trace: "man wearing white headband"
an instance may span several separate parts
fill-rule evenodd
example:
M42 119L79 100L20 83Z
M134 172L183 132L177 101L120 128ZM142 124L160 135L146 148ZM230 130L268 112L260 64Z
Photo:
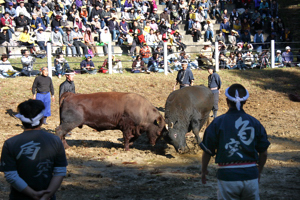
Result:
M67 70L65 74L66 76L66 80L60 85L59 90L59 97L61 97L63 93L68 92L70 92L75 93L75 89L74 78L75 73L74 70Z
M225 94L227 98L227 104L229 108L228 112L214 119L214 120L205 131L203 140L200 144L200 146L204 152L202 156L202 183L206 184L207 167L211 157L216 155L215 160L219 167L217 174L218 184L218 199L252 199L259 200L259 178L267 159L267 150L270 144L267 138L267 134L265 129L259 121L253 117L249 115L243 110L243 106L250 95L247 90L240 84L234 84L227 88Z
M15 116L21 120L24 128L24 132L5 141L2 150L0 165L0 171L4 172L6 180L11 186L11 191L9 197L5 197L5 199L20 199L24 200L37 199L55 199L55 193L61 184L63 178L66 174L66 170L67 162L64 148L60 138L50 133L41 130L44 114L43 114L45 107L42 101L38 100L28 100L18 105L18 114Z

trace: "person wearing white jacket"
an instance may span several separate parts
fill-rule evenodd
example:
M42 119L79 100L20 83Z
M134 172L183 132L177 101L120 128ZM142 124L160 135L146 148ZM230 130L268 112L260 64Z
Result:
M153 49L152 50L156 49L157 45L156 40L156 35L154 34L154 30L152 29L150 29L150 33L145 36L145 40L148 46L149 46Z
M13 68L8 60L8 56L6 54L2 54L2 56L0 62L0 78L13 77L17 76L20 73L13 69Z
M103 29L103 31L100 36L100 41L105 44L103 46L103 50L105 57L108 53L108 44L111 43L111 35L109 31L109 29L106 25ZM112 53L114 53L114 50L112 45Z
M19 5L16 9L17 16L19 16L20 12L21 13L25 14L23 15L29 18L30 19L31 19L31 15L27 12L27 10L24 5L24 1L20 1Z
M46 51L47 50L46 45L47 47L47 41L49 41L49 40L48 36L44 33L43 27L39 27L39 28L36 33L36 37L38 45L41 51L42 50Z

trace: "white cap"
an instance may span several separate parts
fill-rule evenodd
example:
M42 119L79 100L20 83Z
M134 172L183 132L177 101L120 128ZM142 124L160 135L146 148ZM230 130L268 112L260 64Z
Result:
M286 46L285 50L286 49L287 50L291 50L290 46Z
M276 53L281 53L281 50L277 50Z

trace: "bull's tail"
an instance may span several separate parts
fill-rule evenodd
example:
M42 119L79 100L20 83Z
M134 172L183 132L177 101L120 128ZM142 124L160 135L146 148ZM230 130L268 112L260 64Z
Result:
M210 117L208 117L206 123L206 128L205 129L209 126L210 122Z
M69 96L73 94L74 93L68 92L64 93L63 93L59 100L59 110L60 122L61 125L62 121L62 116L61 113L62 115L62 110L64 102L65 99Z

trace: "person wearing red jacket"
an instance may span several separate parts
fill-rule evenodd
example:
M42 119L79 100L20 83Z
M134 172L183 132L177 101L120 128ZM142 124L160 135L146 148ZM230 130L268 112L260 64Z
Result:
M148 64L149 60L151 56L151 52L150 47L146 44L148 43L143 43L143 48L140 49L140 54L142 57L142 61L146 64Z
M1 18L1 27L0 25L1 29L3 27L7 27L10 29L7 29L10 40L12 37L12 33L14 33L13 27L12 25L12 21L8 12L5 12L4 16Z

